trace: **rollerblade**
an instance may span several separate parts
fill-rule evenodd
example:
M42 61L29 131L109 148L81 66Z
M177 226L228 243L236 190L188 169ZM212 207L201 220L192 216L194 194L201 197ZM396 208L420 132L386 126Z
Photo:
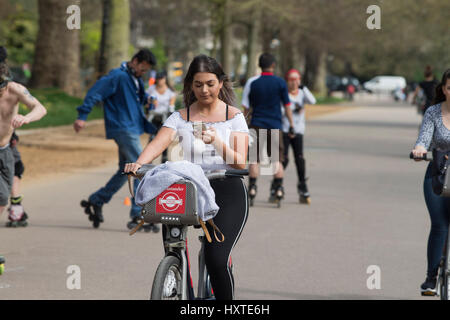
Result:
M153 231L154 233L158 233L160 230L160 228L156 225L152 223L144 223L141 228L138 229L138 231L141 231L142 230L147 233ZM140 220L139 218L135 217L136 218L132 218L132 220L127 223L127 228L130 230L132 230L139 224Z
M302 182L297 185L297 187L299 195L299 202L303 204L311 204L310 194L309 194L306 182Z
M284 189L282 185L280 184L276 185L275 181L272 182L270 197L269 198L269 202L277 204L277 207L280 208L281 206L281 200L284 199Z
M8 209L8 217L9 221L6 223L6 227L10 227L14 228L19 227L25 227L29 224L27 223L28 216L25 212L23 207L21 203L22 197L17 197L19 198L12 198L10 207Z
M104 222L103 216L102 213L102 207L93 204L88 201L84 200L82 200L80 204L85 210L84 212L88 215L89 221L93 221L93 227L97 229L100 225L100 223Z
M0 274L1 276L4 272L4 270L5 258L3 256L0 256Z
M249 198L249 205L252 206L253 206L255 197L256 197L257 192L257 188L256 184L253 184L249 186L249 192L248 190Z

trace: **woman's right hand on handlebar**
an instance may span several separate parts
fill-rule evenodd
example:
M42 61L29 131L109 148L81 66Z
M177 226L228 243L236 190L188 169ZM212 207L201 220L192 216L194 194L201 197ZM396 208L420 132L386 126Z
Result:
M124 173L131 173L136 174L137 170L142 167L142 164L136 162L134 163L129 163L125 164Z
M423 160L423 157L426 153L427 155L427 149L420 145L417 145L412 151L413 156L415 161L419 161Z

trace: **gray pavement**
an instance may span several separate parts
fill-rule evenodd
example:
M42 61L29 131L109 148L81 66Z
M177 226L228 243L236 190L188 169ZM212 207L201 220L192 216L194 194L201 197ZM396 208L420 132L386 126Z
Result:
M311 120L306 125L305 152L312 205L299 205L296 190L296 174L293 161L289 165L285 180L286 198L280 210L267 202L271 177L263 175L258 181L259 193L240 240L233 252L236 298L241 299L419 299L419 285L424 280L426 264L426 243L430 225L421 188L426 164L409 161L408 155L416 139L421 118L411 105L391 102L387 97L360 96L352 105L361 106ZM28 186L24 191L26 208L30 215L30 227L12 230L4 227L6 213L0 219L0 251L7 259L6 273L0 277L0 299L148 299L154 273L162 256L161 234L148 234L141 232L131 237L127 234L128 209L122 202L128 194L126 186L104 207L105 223L97 230L92 229L78 202L105 183L116 167L110 167L82 171L70 177L55 179ZM71 265L78 265L81 271L81 290L68 290L66 284L69 275L66 268ZM369 290L367 286L367 267L377 265L381 273L380 289ZM191 230L190 235L191 264L195 282L196 276L197 230Z

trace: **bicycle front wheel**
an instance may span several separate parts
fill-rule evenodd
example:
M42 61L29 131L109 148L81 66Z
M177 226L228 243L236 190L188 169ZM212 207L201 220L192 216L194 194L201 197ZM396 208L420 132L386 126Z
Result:
M166 256L160 263L157 269L154 280L151 293L150 300L182 300L182 270L180 261L177 257L171 256Z
M445 275L441 278L440 289L440 299L443 300L448 300L448 277L449 276Z
M443 262L440 271L439 269L440 275L439 280L440 280L438 284L439 286L440 296L440 300L449 300L449 288L448 273L449 275L448 266L448 258L447 256L447 261L443 260Z

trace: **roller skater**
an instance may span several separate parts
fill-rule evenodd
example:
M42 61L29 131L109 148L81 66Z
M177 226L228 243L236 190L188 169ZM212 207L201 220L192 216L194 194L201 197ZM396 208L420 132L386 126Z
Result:
M274 75L276 62L274 56L264 52L259 58L259 66L262 71L261 75L248 79L245 85L242 98L242 105L245 117L251 117L250 123L251 135L256 137L255 142L251 144L249 153L250 157L249 162L249 177L250 205L253 205L253 200L256 195L256 182L259 175L259 166L262 158L264 158L264 149L267 149L267 158L269 158L274 174L274 180L279 184L274 190L269 199L270 202L275 202L280 206L280 202L284 195L280 182L284 176L283 161L284 153L282 127L282 108L288 120L288 135L293 138L294 132L292 114L287 86L283 79Z
M28 220L28 216L25 212L24 208L22 204L23 197L20 193L20 185L23 173L24 173L24 166L21 157L20 153L17 148L17 145L19 141L19 138L14 131L10 140L10 147L12 151L14 158L14 172L13 185L11 190L10 205L8 209L9 222L5 225L8 227L17 227L22 226L24 227L28 225L27 218Z
M310 195L306 184L305 171L306 169L303 148L303 139L305 132L306 121L305 120L305 104L315 104L316 100L307 87L301 84L301 76L299 71L295 69L292 69L287 72L285 77L289 91L289 98L292 103L291 108L293 114L294 126L294 136L289 136L289 122L286 116L283 116L283 134L284 156L283 166L285 170L289 161L288 154L290 145L292 146L297 174L298 180L297 189L299 196L299 202L302 204L310 204L311 202Z
M40 120L46 114L46 110L38 100L30 94L30 92L22 85L13 81L8 67L5 61L7 56L5 47L0 47L0 108L3 112L0 116L0 214L4 211L12 192L14 178L15 164L14 154L10 146L10 142L14 129L19 128L28 123ZM26 222L27 216L23 210L23 208L11 206L12 210L8 210L9 212L8 217L11 223L7 225L16 226L25 226ZM31 111L25 115L18 114L18 107L19 103L23 104Z
M299 202L303 204L311 204L310 193L309 195L308 189L305 181L298 183L297 188L299 196Z
M87 201L82 201L81 205L93 223L94 228L98 228L103 219L102 210L103 205L109 202L127 181L127 177L122 173L126 163L136 161L142 151L140 136L145 132L151 134L156 132L155 127L146 119L142 106L150 102L150 97L145 91L142 77L157 63L153 53L146 49L142 49L134 55L130 61L122 63L119 68L112 69L107 75L100 78L89 90L81 106L77 108L78 116L74 123L74 130L78 133L86 127L86 121L94 105L100 101L104 102L104 111L106 138L114 140L118 148L119 168L106 183L106 184L88 197ZM133 198L130 210L130 218L140 217L140 207L135 204ZM134 184L134 190L136 190L138 183L137 179Z
M282 185L282 179L276 178L272 181L270 194L269 198L269 202L277 204L277 207L280 208L281 206L281 200L284 199L284 189Z
M15 198L11 196L11 203L9 208L8 209L8 217L9 221L6 223L6 227L26 227L28 224L27 220L28 216L24 210L24 208L21 203L22 199L21 195L20 197Z
M93 227L97 229L100 225L100 223L104 222L102 211L102 207L100 206L95 205L88 201L84 200L82 200L80 204L85 210L84 212L88 215L88 217L89 221L93 222Z

